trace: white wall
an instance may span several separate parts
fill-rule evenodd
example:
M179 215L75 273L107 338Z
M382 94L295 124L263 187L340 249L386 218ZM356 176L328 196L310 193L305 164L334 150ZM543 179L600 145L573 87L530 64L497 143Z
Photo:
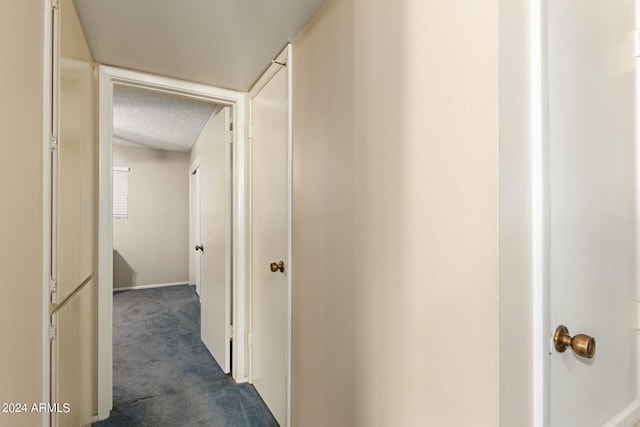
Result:
M114 250L114 288L178 282L187 283L189 278L188 249L189 237L189 153L126 147L118 145L116 139L113 149L113 167L129 167L129 220L114 220L113 234Z
M3 65L0 69L0 170L0 209L2 219L0 223L0 290L3 296L0 300L0 339L3 349L0 353L0 402L39 402L43 397L42 371L43 367L43 319L47 314L43 309L43 178L43 138L45 126L43 116L44 45L43 40L44 8L41 1L0 1L0 49ZM33 426L40 422L42 415L32 413L22 414L0 413L0 425Z
M293 424L299 426L368 426L449 425L497 426L499 422L498 192L498 1L481 2L350 0L329 0L294 42L294 225Z

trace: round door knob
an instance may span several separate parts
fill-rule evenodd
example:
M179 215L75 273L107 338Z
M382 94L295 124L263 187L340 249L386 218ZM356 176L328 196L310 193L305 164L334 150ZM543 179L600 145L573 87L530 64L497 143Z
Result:
M554 345L557 352L564 352L567 347L571 347L576 355L590 359L594 357L596 348L596 342L594 338L584 334L578 334L572 337L570 335L568 330L565 325L561 325L556 328L554 336Z
M271 272L275 272L279 271L283 273L285 270L285 268L284 261L279 261L278 263L274 262L273 261L270 265L270 268Z

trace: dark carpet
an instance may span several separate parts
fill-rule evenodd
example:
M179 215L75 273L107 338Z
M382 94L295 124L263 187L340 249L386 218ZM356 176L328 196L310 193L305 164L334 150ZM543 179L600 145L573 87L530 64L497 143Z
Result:
M254 388L248 384L238 384L229 376L225 375L200 339L200 306L194 286L185 285L152 289L125 291L114 293L114 327L113 331L114 347L114 409L108 419L94 424L94 427L178 427L199 426L232 427L274 427L278 425Z

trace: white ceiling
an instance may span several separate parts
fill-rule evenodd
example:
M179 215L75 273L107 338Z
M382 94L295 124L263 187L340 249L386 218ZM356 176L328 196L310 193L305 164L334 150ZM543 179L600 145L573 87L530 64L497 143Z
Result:
M94 60L99 63L173 77L185 80L244 91L248 90L274 58L306 23L325 0L74 0Z
M114 143L141 148L149 148L176 151L190 151L197 139L203 127L217 106L212 104L152 90L122 85L115 85L113 95L113 109Z

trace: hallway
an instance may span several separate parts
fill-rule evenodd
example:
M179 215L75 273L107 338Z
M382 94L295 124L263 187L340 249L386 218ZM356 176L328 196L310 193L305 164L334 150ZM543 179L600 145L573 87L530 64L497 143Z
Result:
M278 425L253 387L248 384L236 384L231 377L225 375L203 344L200 338L200 305L193 286L184 285L161 288L116 292L114 296L114 408L110 418L94 425L98 427L151 426L194 426L198 425L228 427L273 427Z

